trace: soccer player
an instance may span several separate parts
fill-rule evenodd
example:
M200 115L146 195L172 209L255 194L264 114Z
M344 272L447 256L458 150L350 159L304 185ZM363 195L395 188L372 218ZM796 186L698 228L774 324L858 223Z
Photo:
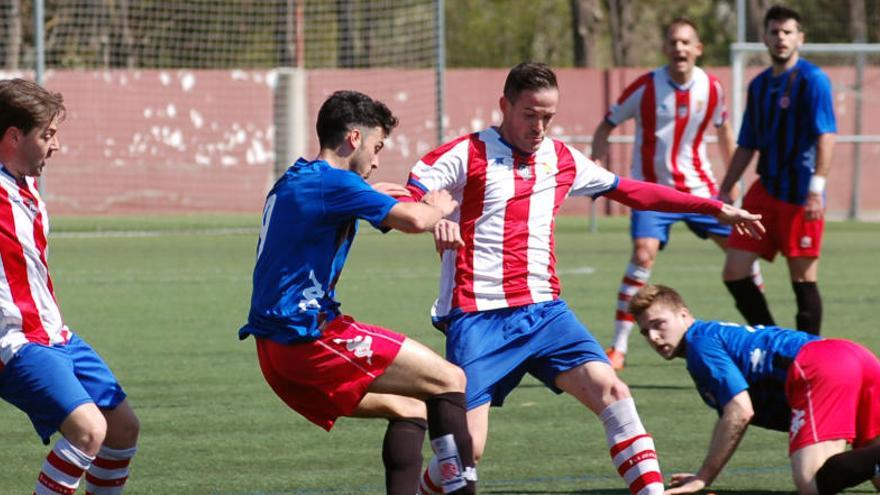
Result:
M601 164L607 155L608 137L615 127L632 118L637 122L631 175L637 179L671 187L683 192L706 198L718 196L717 184L706 151L704 133L710 123L716 128L720 150L725 163L729 163L733 148L733 137L724 103L724 92L719 80L695 65L703 49L696 26L687 18L677 18L666 27L663 51L669 61L666 65L643 75L627 87L593 134L591 160ZM724 251L731 228L710 215L694 213L672 213L632 209L631 216L632 255L618 291L613 343L606 351L612 366L617 370L623 369L630 335L634 322L627 308L631 296L647 283L658 253L667 244L671 226L682 220L699 238L710 238ZM761 285L759 264L754 263L752 276Z
M762 214L769 233L760 240L746 238L735 233L729 239L723 278L743 317L751 324L775 325L764 295L749 276L749 268L759 256L772 261L778 251L786 257L797 306L796 329L820 334L822 314L822 301L817 284L819 257L824 227L825 185L830 168L836 125L829 79L818 67L799 57L798 50L804 39L798 13L786 7L774 6L767 11L764 21L764 39L773 64L751 81L737 147L719 193L720 199L730 202L730 193L757 151L759 155L757 168L758 178L743 198L743 208Z
M340 416L389 418L383 449L388 494L411 495L416 492L422 465L421 450L426 427L434 450L444 461L445 493L476 494L472 446L466 423L464 373L426 347L391 330L362 323L342 313L335 297L336 285L355 236L359 218L382 230L393 229L413 233L431 230L439 220L453 211L457 204L447 192L423 196L420 202L399 202L385 193L409 195L401 185L381 184L372 187L365 181L379 164L378 153L398 120L383 103L355 91L340 91L331 95L320 108L316 126L321 151L315 160L299 159L275 184L266 199L253 276L253 294L247 324L240 329L239 337L255 336L261 370L270 387L287 405L328 432Z
M719 414L704 462L697 474L683 473L673 475L669 494L697 492L710 485L731 457L749 425L789 432L789 452L794 482L800 494L831 494L872 479L878 487L880 472L880 360L865 347L847 340L825 339L803 332L770 326L746 326L733 323L695 320L679 294L669 287L648 285L635 295L630 306L643 334L653 349L665 359L683 358L703 400ZM852 444L853 450L846 451L846 443Z
M539 63L521 63L509 72L500 101L502 124L454 140L425 155L412 169L407 186L417 199L429 191L448 190L461 205L451 218L459 222L463 248L445 251L442 258L441 291L432 311L436 323L445 329L447 359L465 369L468 421L477 460L483 453L487 438L490 405L500 406L526 373L533 375L556 393L567 392L601 418L614 464L634 494L662 493L662 478L651 438L645 431L627 386L615 375L601 346L560 298L560 283L556 275L553 230L556 212L567 195L605 196L636 208L710 213L743 229L760 229L756 216L717 201L675 191L667 187L621 178L589 161L575 149L545 135L558 107L559 93L555 73L547 66ZM422 493L436 493L442 473L433 459L422 483Z
M44 444L48 445L54 432L62 433L42 465L33 493L39 495L75 493L84 473L87 493L98 495L121 494L129 473L129 464L135 453L139 429L138 419L127 401L125 393L105 362L92 348L65 325L56 301L47 262L48 213L36 183L48 159L59 149L58 127L66 112L61 93L51 93L31 81L14 79L0 81L0 261L0 304L3 314L0 330L0 397L26 413Z

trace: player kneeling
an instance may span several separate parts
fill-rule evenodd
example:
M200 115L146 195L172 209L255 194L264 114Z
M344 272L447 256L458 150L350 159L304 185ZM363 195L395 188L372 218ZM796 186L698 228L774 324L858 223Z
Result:
M877 486L880 469L880 362L870 350L850 340L825 339L807 333L778 327L748 326L724 322L695 320L678 292L668 287L648 284L631 300L630 309L651 347L665 359L683 358L703 400L720 413L703 465L696 474L683 473L672 476L670 494L697 492L711 484L731 457L749 424L789 432L789 452L795 485L801 494L831 494L872 479ZM854 447L846 451L848 443Z

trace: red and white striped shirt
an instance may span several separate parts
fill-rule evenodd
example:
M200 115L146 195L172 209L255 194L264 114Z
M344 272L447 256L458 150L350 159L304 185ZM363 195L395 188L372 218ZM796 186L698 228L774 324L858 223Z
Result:
M556 299L561 291L556 273L553 234L555 216L563 200L570 195L594 197L615 188L618 179L616 175L594 164L578 151L559 141L545 138L535 155L527 155L516 151L503 140L494 127L452 141L425 155L411 170L408 186L418 200L426 191L447 189L461 206L450 218L459 223L465 247L443 253L440 294L433 310L434 316L443 317L454 307L469 312L519 306Z
M723 90L719 80L698 67L694 67L692 80L683 87L672 81L665 66L641 76L628 86L606 115L605 120L614 127L631 118L636 118L636 131L632 165L632 178L669 186L702 197L710 197L717 194L717 186L706 151L703 138L705 130L710 121L717 127L723 125L727 118Z
M0 171L0 272L0 309L2 316L0 323L0 360L5 365L23 345L30 342L51 345L68 342L71 332L64 324L55 298L47 263L47 238L49 229L47 212L33 178L27 176L25 185L19 184L3 167Z

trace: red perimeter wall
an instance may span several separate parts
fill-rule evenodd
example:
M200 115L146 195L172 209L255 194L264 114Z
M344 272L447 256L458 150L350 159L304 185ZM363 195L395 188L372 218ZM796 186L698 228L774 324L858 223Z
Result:
M116 70L112 71L49 71L44 82L49 89L63 92L69 112L61 131L62 151L48 162L43 189L52 214L131 214L258 211L272 180L274 159L273 76L268 71ZM386 102L402 120L382 154L377 180L403 181L411 164L436 145L434 72L430 70L378 70L316 70L308 72L309 155L318 149L312 126L317 109L326 96L337 89L358 89ZM588 150L582 138L590 136L606 111L608 98L613 99L645 69L623 69L606 72L584 69L563 69L558 71L562 100L550 134L569 137L580 149ZM507 70L490 69L448 70L445 75L446 140L499 122L498 100ZM848 211L852 184L852 144L840 144L835 148L833 172L829 185L829 210L841 216ZM880 180L880 144L862 144L861 209L868 217L880 212L880 197L871 186ZM848 89L854 78L853 68L830 68L840 134L852 133L854 97ZM865 79L869 82L863 104L863 133L880 135L880 87L869 83L880 79L880 68L868 68ZM613 145L609 165L617 173L627 173L631 156L630 145ZM574 199L562 211L570 213L584 213L590 200ZM723 167L715 145L708 146L719 180ZM729 88L730 69L711 69ZM633 124L627 123L616 134L633 134ZM608 210L618 214L625 210L615 205Z

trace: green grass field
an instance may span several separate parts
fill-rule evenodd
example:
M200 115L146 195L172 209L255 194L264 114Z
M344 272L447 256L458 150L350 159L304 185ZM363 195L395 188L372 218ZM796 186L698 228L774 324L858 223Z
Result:
M50 260L56 291L67 323L103 355L122 382L142 423L141 442L127 493L245 495L292 494L378 494L384 492L380 448L385 422L343 419L328 434L285 407L266 386L258 369L253 341L238 342L236 332L247 315L257 216L150 218L117 220L56 219L50 245ZM556 396L531 379L526 379L503 408L493 410L487 451L479 469L482 494L626 494L625 486L611 467L600 422L569 396ZM429 236L377 235L363 227L340 283L339 294L344 310L361 320L399 330L442 352L442 335L429 326L427 314L437 286L437 264ZM630 385L647 429L654 434L665 474L698 469L716 416L699 399L681 361L664 362L635 334L623 379ZM878 253L880 224L829 223L821 268L821 287L825 303L824 335L855 339L880 352L880 337L873 312L880 303ZM598 234L588 234L584 219L564 218L557 229L559 269L566 300L604 345L610 340L617 287L630 253L626 219L603 220ZM679 288L697 317L737 320L739 316L720 280L721 252L677 226L651 280ZM712 489L719 494L791 492L786 434L752 429ZM46 452L23 413L4 403L0 407L4 449L0 449L0 494L30 493ZM763 265L771 309L780 324L793 325L795 308L784 262ZM870 493L868 484L852 491Z

